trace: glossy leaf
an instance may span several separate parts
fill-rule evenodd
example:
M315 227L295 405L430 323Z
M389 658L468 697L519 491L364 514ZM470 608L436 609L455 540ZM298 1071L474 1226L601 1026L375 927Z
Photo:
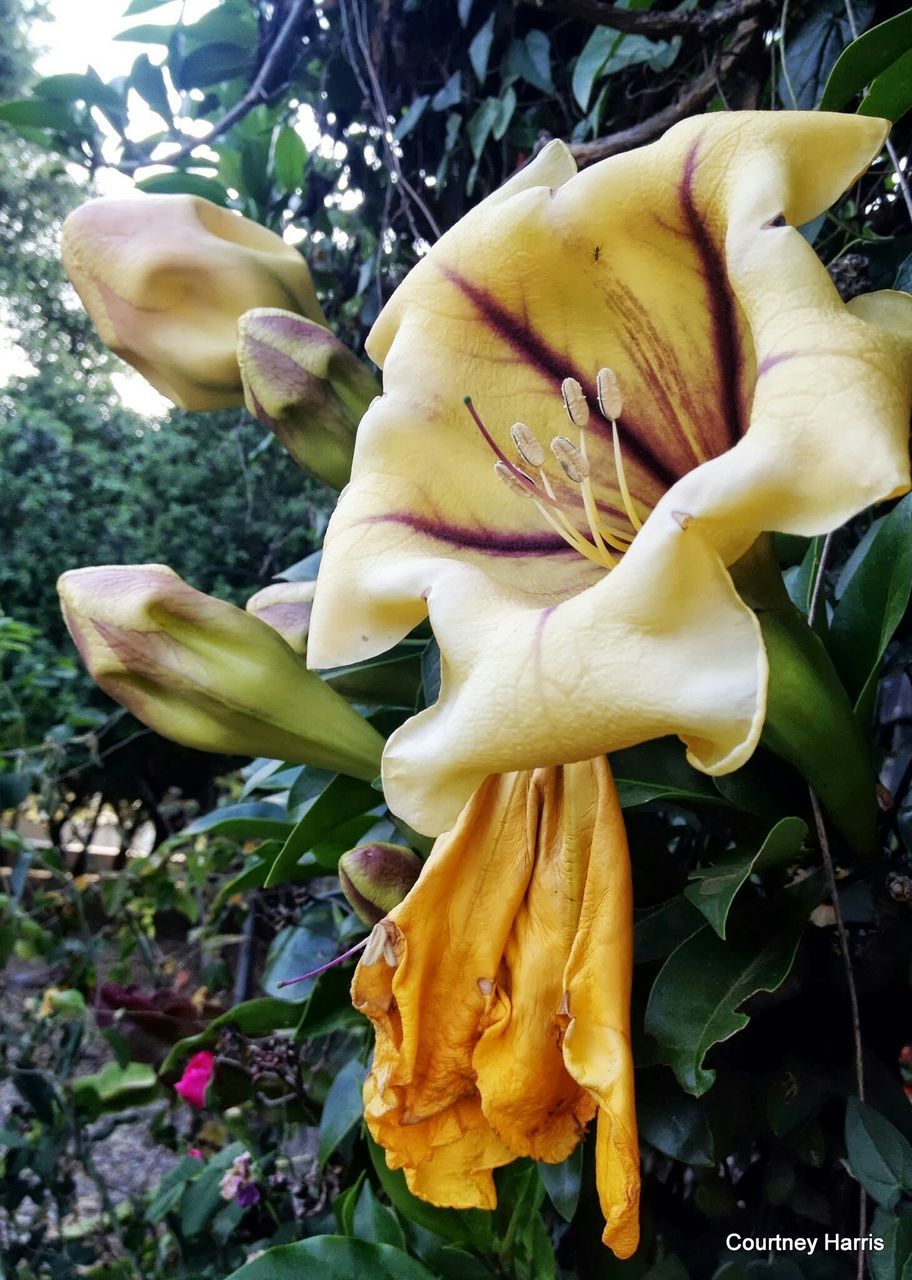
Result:
M155 194L187 194L199 196L221 206L227 206L229 202L228 194L222 186L214 180L198 174L176 170L171 172L153 175L135 183L139 190Z
M276 1031L294 1028L300 1020L306 1002L294 1002L266 997L240 1003L211 1021L203 1031L194 1036L185 1038L174 1045L161 1067L160 1074L166 1076L176 1070L190 1054L215 1042L221 1029L231 1026L245 1035L254 1037L266 1035Z
M878 1206L871 1223L871 1235L884 1241L884 1250L869 1252L867 1259L871 1280L906 1280L908 1264L912 1263L912 1218L894 1216Z
M580 1199L583 1163L583 1145L579 1143L569 1157L557 1164L540 1163L538 1167L541 1181L551 1202L564 1221L569 1222L574 1216Z
M859 113L888 119L895 123L899 121L912 106L912 49L908 50L874 80L859 107Z
M351 1059L336 1075L330 1087L323 1105L318 1134L318 1162L321 1172L329 1157L340 1143L362 1119L363 1112L362 1089L367 1072L363 1064L356 1059Z
M227 806L212 811L195 820L182 832L182 836L203 834L227 836L239 840L259 838L280 838L293 827L286 817L283 810L278 804L262 801L254 801Z
M367 1140L372 1163L383 1191L397 1211L405 1218L453 1245L468 1244L482 1252L492 1252L494 1242L493 1213L481 1210L458 1211L438 1208L412 1195L408 1189L402 1171L389 1169L383 1150L369 1136Z
M332 780L310 806L291 832L272 866L266 882L266 888L307 877L307 870L299 866L301 859L322 839L347 820L377 806L380 798L370 784L341 775Z
M661 903L634 913L634 964L651 962L665 957L687 938L691 936L702 927L704 918L684 895L678 895Z
M685 895L703 914L720 938L725 938L728 915L737 893L752 874L782 866L797 858L807 833L807 825L796 817L785 817L771 830L759 849L736 849L720 857L712 864L695 869L690 876L692 882L685 890Z
M868 1193L885 1209L894 1209L903 1192L912 1190L912 1147L906 1138L884 1117L872 1107L851 1097L847 1106L845 1130L846 1148L851 1171Z
M665 1155L689 1165L710 1168L715 1164L713 1137L703 1106L697 1099L681 1091L665 1069L655 1068L638 1073L637 1079L637 1120L640 1137Z
M402 1249L406 1248L405 1235L394 1213L386 1206L380 1203L368 1182L363 1181L354 1205L351 1234L357 1238L372 1243L386 1243Z
M470 43L468 51L470 61L474 72L479 84L483 84L487 77L488 65L494 36L495 12L493 9L488 18L478 30Z
M263 991L277 999L299 1003L310 995L315 985L316 977L286 987L278 985L298 977L331 961L344 949L338 945L335 928L330 920L319 918L313 911L306 915L306 923L282 929L273 940L265 962L262 983Z
M304 171L309 156L303 140L294 128L286 125L281 127L275 137L273 154L276 176L281 187L287 191L297 190L302 184Z
M842 51L852 40L852 28L841 0L826 0L809 10L809 17L801 26L787 29L783 36L784 56L784 71L779 82L779 94L782 105L788 108L810 109L818 104L829 75ZM865 26L871 14L871 5L867 3L855 6L855 15L859 26Z
M308 1276L319 1276L320 1280L417 1280L435 1280L431 1272L415 1259L389 1244L376 1244L341 1236L323 1235L267 1250L229 1276L226 1280L300 1280Z
M708 777L694 769L687 763L683 748L677 740L666 738L614 753L610 758L620 803L623 808L632 808L657 800L665 800L686 805L697 802L719 805L726 803Z
M750 1019L739 1007L754 993L776 991L791 969L803 927L822 890L819 876L813 876L772 899L765 914L758 915L739 928L737 943L723 942L708 924L680 944L664 963L650 994L645 1019L645 1031L656 1039L661 1061L672 1067L683 1089L697 1097L704 1094L714 1082L715 1072L702 1066L709 1048L741 1031Z
M821 110L834 111L840 110L882 72L894 64L898 55L912 47L912 9L908 9L863 33L843 50L832 69L819 105Z
M872 706L873 688L880 661L908 605L912 591L912 495L906 495L882 522L866 554L847 583L833 615L828 646L838 671L860 715L867 715Z

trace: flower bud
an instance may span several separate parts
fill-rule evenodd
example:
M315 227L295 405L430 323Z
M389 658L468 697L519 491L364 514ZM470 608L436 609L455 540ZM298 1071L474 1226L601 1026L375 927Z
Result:
M215 1060L212 1051L202 1050L193 1055L187 1063L181 1077L174 1086L175 1092L192 1106L198 1109L205 1107L206 1091L214 1076Z
M337 865L342 892L363 923L374 926L404 899L417 880L422 866L421 860L410 849L390 843L374 842L357 846L343 855Z
M307 265L298 251L266 228L196 196L174 194L94 199L75 210L65 221L61 249L66 269L105 345L137 369L158 390L184 410L210 410L243 404L244 396L236 359L237 317L252 307L277 305L292 308L320 323L324 321Z
M246 610L275 630L297 654L306 657L308 634L316 584L315 580L304 581L276 582L261 589L246 602Z
M370 370L325 327L288 311L261 308L246 312L239 320L237 353L248 411L277 435L284 447L301 466L338 490L348 482L357 425L379 388Z
M235 606L197 592L164 565L89 567L64 573L58 584L65 621L95 682L151 728L179 743L210 751L268 757L334 770L367 780L377 776L383 742L380 735L298 657L272 628Z

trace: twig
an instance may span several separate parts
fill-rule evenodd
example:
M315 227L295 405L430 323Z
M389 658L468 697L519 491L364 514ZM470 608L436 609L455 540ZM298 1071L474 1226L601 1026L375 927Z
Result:
M762 25L755 19L749 19L736 29L730 45L706 70L689 83L674 102L647 119L627 128L590 142L573 145L570 149L575 159L582 166L619 154L650 142L680 120L700 110L718 91L718 82L732 71L750 49ZM638 12L635 16L649 16Z
M815 791L809 787L810 800L828 888L833 908L840 950L849 998L854 1052L854 1066L856 1093L860 1101L864 1101L865 1091L863 1052L860 1018L860 1009L848 936L840 904L834 866L823 814ZM816 573L808 616L808 625L812 627L822 598L823 584L832 542L832 532L826 536ZM865 1237L867 1214L865 1187L859 1186L859 1219L858 1237L861 1241ZM859 1244L857 1264L857 1280L863 1280L865 1267L864 1247Z
M736 25L743 19L771 7L768 0L733 0L715 10L699 12L677 10L672 13L630 10L597 0L521 0L535 8L557 11L564 19L573 19L614 29L622 33L664 37L678 35L697 35L703 37L722 32Z
M255 78L241 99L216 122L205 136L187 140L176 152L161 158L161 162L172 164L188 157L198 148L209 145L222 136L257 105L268 101L276 91L275 75L283 70L283 65L298 36L305 17L305 0L294 0ZM147 156L129 161L124 161L108 166L129 174L151 163Z

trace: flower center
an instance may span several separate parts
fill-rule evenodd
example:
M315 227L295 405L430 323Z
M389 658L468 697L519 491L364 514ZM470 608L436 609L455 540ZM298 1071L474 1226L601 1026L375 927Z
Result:
M610 368L602 368L597 375L596 386L599 410L611 426L614 464L619 492L630 530L616 527L605 520L594 495L587 444L587 430L590 414L589 405L578 380L568 377L560 384L563 403L568 420L579 432L578 445L565 435L554 436L549 447L566 478L579 492L588 526L580 530L571 506L558 497L545 468L546 451L534 433L525 423L516 422L511 429L512 440L521 461L538 474L538 480L506 456L483 423L470 397L466 395L464 402L473 420L497 458L494 468L496 474L512 492L532 501L544 520L572 547L586 558L606 568L612 568L631 544L642 525L627 484L617 423L622 411L622 399L617 377Z

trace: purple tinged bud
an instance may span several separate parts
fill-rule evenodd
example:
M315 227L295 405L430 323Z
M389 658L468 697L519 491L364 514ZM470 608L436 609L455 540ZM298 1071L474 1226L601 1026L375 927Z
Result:
M348 481L357 425L370 402L380 391L372 372L326 328L294 313L273 308L258 308L247 312L239 318L237 354L248 411L277 435L282 444L301 466L338 490Z
M343 894L364 924L374 926L405 898L417 880L422 866L421 860L410 850L402 846L381 842L373 842L358 846L344 854L339 863L338 872Z

